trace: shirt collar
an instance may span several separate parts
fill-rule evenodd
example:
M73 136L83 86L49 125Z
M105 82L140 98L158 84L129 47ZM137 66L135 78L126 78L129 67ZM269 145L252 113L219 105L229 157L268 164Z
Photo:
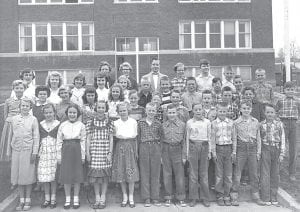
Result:
M229 119L226 117L223 121L217 117L216 122L217 120L217 124L218 123L224 122L229 123Z
M179 126L179 119L177 118L173 121L169 120L166 122L167 126L170 126L172 124L176 124L174 125Z

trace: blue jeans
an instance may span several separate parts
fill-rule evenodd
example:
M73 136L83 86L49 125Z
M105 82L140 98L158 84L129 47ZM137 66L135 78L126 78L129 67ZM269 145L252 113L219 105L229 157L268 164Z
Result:
M232 191L232 196L233 200L238 198L238 193L240 184L241 174L246 162L248 162L251 191L253 200L259 199L259 189L258 170L257 151L257 147L256 143L244 142L242 142L238 141L237 146L237 156L236 154L237 159L236 168L235 166L234 173Z
M189 198L194 200L201 199L205 200L209 200L208 174L208 143L206 142L198 143L194 143L190 142L189 151L189 155L188 159L190 167L189 180ZM199 187L200 189L200 196L199 193Z
M261 197L263 201L267 201L276 200L277 198L277 194L279 183L279 161L280 149L274 146L272 146L262 145L261 166L261 173L260 177L261 183Z
M180 145L173 145L165 143L163 143L162 152L163 177L165 191L165 195L164 198L167 199L172 199L173 193L173 188L172 179L173 171L175 176L176 190L176 197L178 201L184 200L186 196L185 193L184 172L184 168L182 160L182 146Z
M217 159L216 164L215 170L216 174L216 182L215 189L217 193L217 198L224 198L229 200L230 198L230 192L232 185L232 169L233 169L231 156L232 152L232 145L217 145L216 148Z

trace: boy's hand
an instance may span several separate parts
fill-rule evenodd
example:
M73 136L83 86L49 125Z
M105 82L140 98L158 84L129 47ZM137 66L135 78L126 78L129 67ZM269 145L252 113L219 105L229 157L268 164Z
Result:
M279 162L282 162L284 158L283 154L282 156L281 154L279 157Z
M88 154L87 153L86 158L89 163L91 161L91 157L90 154Z
M37 155L38 154L31 154L30 162L31 164L35 163Z
M212 157L212 153L210 151L208 154L208 159L209 161Z
M232 161L232 163L234 163L235 165L236 161L236 153L232 153L231 157Z
M112 155L113 154L109 153L107 155L107 161L110 162L112 161Z
M57 163L60 165L61 163L61 159L56 161L58 162Z
M257 160L259 161L261 158L261 154L259 153L257 153Z
M184 164L185 164L187 160L185 159L187 158L182 158L183 165Z
M217 161L217 157L216 152L212 152L211 154L214 161Z
M85 159L82 159L82 164L85 164Z

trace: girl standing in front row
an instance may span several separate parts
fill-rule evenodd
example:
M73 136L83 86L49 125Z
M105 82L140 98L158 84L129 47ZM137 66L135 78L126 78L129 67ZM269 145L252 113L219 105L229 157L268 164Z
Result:
M51 209L56 208L56 181L55 179L56 175L57 163L57 159L56 142L58 129L60 122L57 120L55 120L55 108L53 104L50 103L43 106L42 111L46 120L40 121L40 134L41 140L39 152L39 159L37 172L38 180L39 182L43 183L44 187L45 195L45 200L41 207L42 208L47 208L49 205ZM51 190L51 200L50 197L50 188Z
M38 122L36 118L28 113L32 107L31 99L26 98L22 99L20 104L21 114L12 117L11 125L12 127L12 135L13 135L11 143L12 152L11 153L11 181L12 185L18 185L20 200L19 204L16 208L17 211L25 210L29 210L31 207L31 198L32 184L36 182L36 173L35 162L39 147L39 138L40 140Z
M83 172L83 164L85 161L86 130L84 124L80 121L78 119L81 114L79 108L76 104L71 104L66 110L66 114L69 119L61 124L58 130L57 139L58 163L61 164L60 170L59 181L62 185L63 183L66 197L66 200L64 205L64 209L69 209L71 206L71 188L74 183L74 191L73 208L77 210L80 206L79 198L80 186L84 179Z
M94 184L95 199L95 204L93 205L93 209L104 209L106 206L106 193L109 179L111 175L112 160L113 140L113 124L110 119L106 116L105 112L107 111L107 102L99 100L96 105L96 113L95 118L88 121L86 125L87 137L87 149L86 151L87 155L87 159L90 163L88 175L89 182ZM100 184L102 185L101 197L100 194Z
M115 182L120 183L123 195L123 200L120 207L126 207L129 198L129 205L131 208L135 207L133 196L134 190L134 183L139 180L139 172L137 162L137 156L138 158L137 149L137 121L132 118L128 117L128 109L129 105L126 103L122 103L117 106L117 111L120 117L117 121L114 121L116 144L113 160L112 177L112 181ZM129 197L127 194L127 182L129 189Z

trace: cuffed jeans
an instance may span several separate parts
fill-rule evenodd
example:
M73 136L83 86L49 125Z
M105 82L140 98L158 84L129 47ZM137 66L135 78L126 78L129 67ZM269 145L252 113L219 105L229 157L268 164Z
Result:
M279 163L280 149L274 146L263 145L262 147L261 164L261 173L260 177L261 183L261 197L263 201L267 201L268 202L272 200L276 200L277 198L277 194L279 183Z
M237 159L236 163L236 167L234 171L233 185L232 188L232 196L233 200L238 198L238 193L240 184L241 174L244 167L247 161L248 161L249 173L250 183L252 196L253 200L259 199L259 189L258 172L257 151L257 143L243 142L238 141L237 146L237 152L236 159Z
M141 189L141 195L142 199L147 200L145 199L159 200L160 182L159 183L160 178L161 164L161 144L158 142L142 142L144 143L140 143L139 150L139 163L140 167Z
M297 120L293 119L283 119L285 118L281 119L284 125L285 134L287 145L288 143L289 155L289 174L291 175L295 175L296 171L297 153L297 142L296 138L297 124Z
M222 198L222 197L229 200L230 198L230 192L232 185L232 157L231 159L232 151L232 145L217 145L216 148L216 152L217 158L215 170L216 174L216 184L215 189L217 193L217 198Z
M172 177L172 172L173 170L175 176L176 190L176 198L180 201L185 199L185 192L184 173L184 169L182 159L182 149L181 145L173 145L165 143L163 143L162 154L163 176L165 190L165 194L164 198L167 199L172 199L173 190Z
M196 200L198 199L209 200L208 174L208 144L207 142L195 143L190 142L188 159L190 167L189 180L189 199ZM200 196L199 193L199 186L200 188Z

